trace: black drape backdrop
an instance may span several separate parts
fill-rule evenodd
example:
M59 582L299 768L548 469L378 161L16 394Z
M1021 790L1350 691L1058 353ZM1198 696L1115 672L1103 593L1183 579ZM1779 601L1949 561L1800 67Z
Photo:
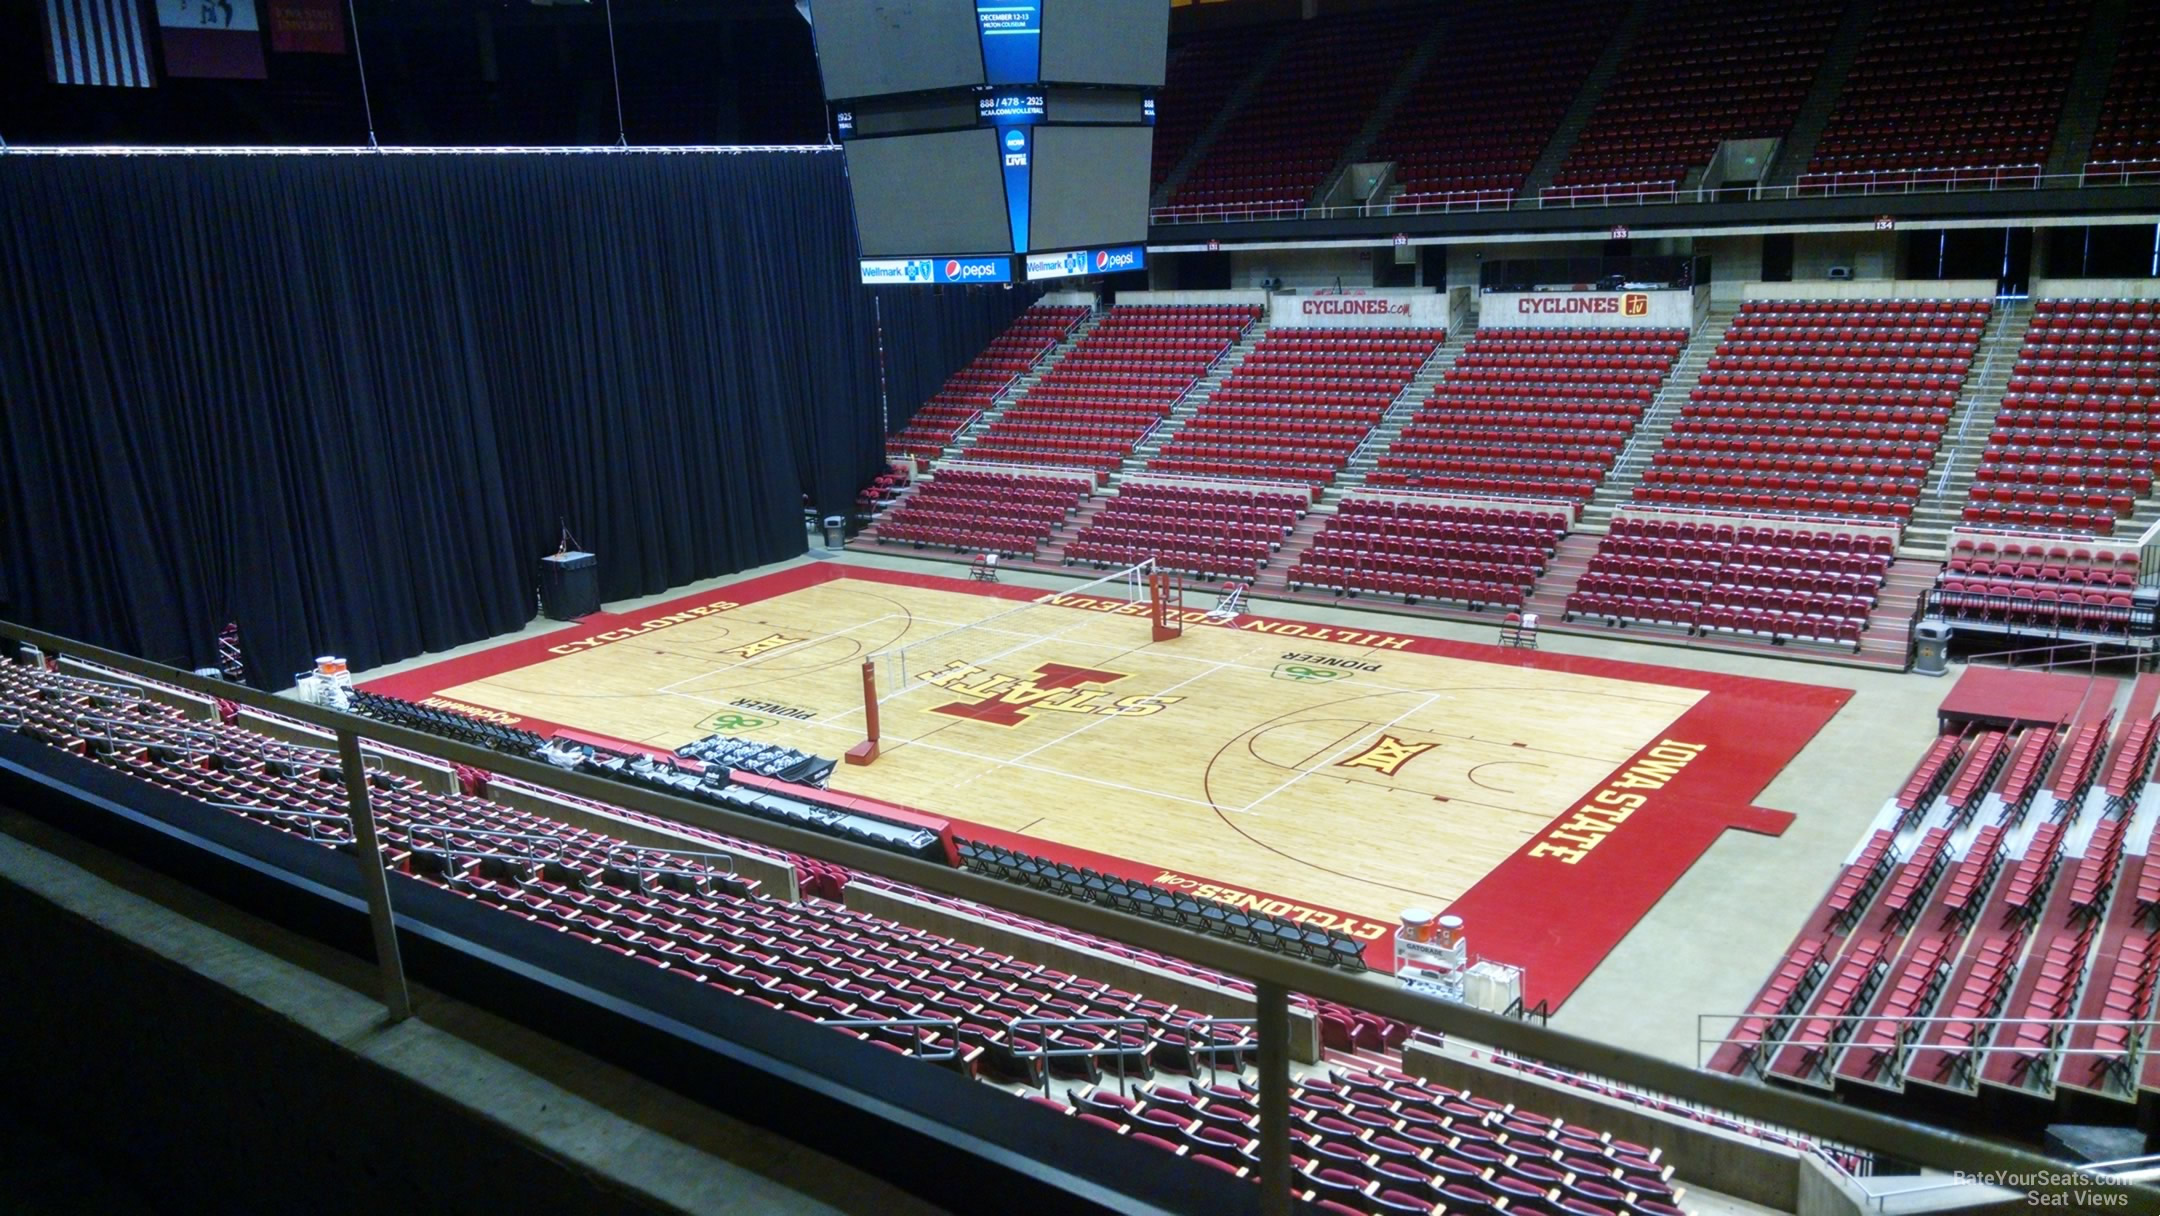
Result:
M554 549L561 522L600 557L606 599L645 593L800 553L802 495L824 511L843 510L881 461L870 292L859 285L845 180L836 154L768 152L741 154L0 156L0 614L161 660L206 664L218 625L239 621L257 683L278 684L320 652L342 653L362 667L514 629L534 614L534 559ZM885 321L889 345L941 350L982 305L951 291L909 300Z
M992 286L949 287L937 289L882 288L876 291L878 313L886 338L884 349L888 426L892 432L903 428L926 399L937 392L947 378L962 367L1042 294L1041 288L1016 285L1010 289Z

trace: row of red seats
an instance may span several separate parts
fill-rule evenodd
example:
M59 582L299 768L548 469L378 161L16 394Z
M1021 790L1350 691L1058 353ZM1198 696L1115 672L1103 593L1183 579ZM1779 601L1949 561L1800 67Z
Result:
M998 474L979 470L947 468L920 487L876 525L877 540L992 551L1018 557L1029 557L1075 507L1091 487L1073 479Z
M1625 14L1611 5L1585 0L1525 7L1502 0L1472 0L1448 6L1451 18L1444 41L1376 139L1369 155L1375 160L1392 160L1401 189L1398 206L1506 204L1519 190Z
M1021 314L971 361L947 380L944 386L887 443L887 451L925 458L936 457L1016 375L1027 370L1088 314L1088 308L1038 305Z
M1913 0L1907 5L1879 9L1856 55L1843 90L1809 162L1810 175L1846 171L1938 169L1966 166L2037 165L2046 159L2087 20L2088 5L2079 0L2041 10L2003 0Z
M1946 359L1848 353L1847 342L1940 342L1956 328L1975 338L1991 307L1987 300L1875 299L1828 301L1751 301L1744 305L1636 492L1636 500L1721 509L1736 506L1894 518L1909 514L1970 362L1969 352ZM1819 458L1802 463L1784 455L1715 456L1737 442L1787 443L1798 428L1837 422L1838 467Z
M1346 15L1302 29L1220 131L1169 201L1190 206L1302 206L1310 199L1413 49L1428 35L1440 14L1421 5ZM1343 64L1357 64L1356 72L1341 71Z
M1715 634L1752 635L1778 643L1797 641L1858 649L1865 622L1841 616L1812 615L1765 607L1704 606L1685 602L1660 600L1636 595L1576 591L1569 597L1563 619L1583 616L1604 618L1608 624L1636 622L1675 627L1703 637Z

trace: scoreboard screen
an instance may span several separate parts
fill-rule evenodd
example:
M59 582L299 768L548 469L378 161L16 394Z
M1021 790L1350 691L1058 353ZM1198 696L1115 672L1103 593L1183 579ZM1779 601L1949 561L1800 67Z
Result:
M1164 85L1170 5L1164 0L1043 0L1040 81L1047 83L1079 82L1156 89Z
M1034 129L1034 159L1028 249L1056 250L1099 245L1137 244L1146 240L1153 128L1142 126L1048 126Z
M975 0L813 0L813 31L827 98L832 100L934 90L977 87L986 84Z
M1143 270L1149 194L1154 92L1163 82L1169 7L1165 0L810 0L813 28L834 130L845 148L865 284L1010 282L1016 268L1030 279Z
M998 131L989 127L965 130L853 140L843 145L855 209L861 256L871 258L940 254L1009 253L1013 247L1007 209Z

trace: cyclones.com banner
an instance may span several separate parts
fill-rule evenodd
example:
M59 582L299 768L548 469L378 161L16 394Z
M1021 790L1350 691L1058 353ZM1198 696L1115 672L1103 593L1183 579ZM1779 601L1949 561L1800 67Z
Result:
M1650 291L1490 293L1481 296L1479 328L1607 328L1690 329L1693 321L1693 292L1683 290Z
M1344 329L1439 329L1447 327L1447 296L1437 293L1410 295L1278 295L1271 301L1271 322L1274 327Z

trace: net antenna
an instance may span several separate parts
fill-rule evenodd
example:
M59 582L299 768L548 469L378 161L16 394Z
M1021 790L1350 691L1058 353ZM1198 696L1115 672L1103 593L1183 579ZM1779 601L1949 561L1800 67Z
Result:
M846 762L866 766L878 756L880 707L932 683L925 678L960 663L987 669L1002 659L1089 627L1097 616L1149 616L1155 627L1154 640L1163 640L1162 626L1166 611L1173 624L1180 618L1177 603L1166 608L1161 598L1161 573L1151 558L1066 589L1047 592L975 622L954 626L920 640L874 653L862 662L866 740L847 751ZM1086 607L1090 612L1072 613L1071 607ZM1171 637L1182 629L1174 624Z

